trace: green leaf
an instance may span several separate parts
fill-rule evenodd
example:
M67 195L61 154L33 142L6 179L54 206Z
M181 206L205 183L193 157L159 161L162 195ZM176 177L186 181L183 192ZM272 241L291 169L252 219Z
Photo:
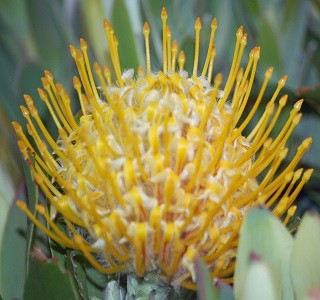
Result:
M212 278L206 266L199 256L197 256L195 260L195 268L197 287L197 291L198 299L200 300L204 300L208 299L213 300L218 300L219 298L218 294L219 295L218 291L214 287Z
M224 300L234 300L234 295L233 288L229 285L225 284L221 284L220 286L219 284L219 299Z
M320 256L319 252L320 246L320 216L310 213L306 213L302 220L293 244L291 260L291 266L292 278L297 299L302 299L307 296L308 292L311 288L320 288Z
M137 40L133 32L128 11L126 6L123 0L118 0L114 2L112 10L112 23L114 27L115 33L118 39L119 43L119 54L121 65L121 70L125 69L132 68L136 69L139 65L139 60L136 43Z
M12 202L5 223L4 233L1 241L0 256L0 293L4 299L21 299L23 292L23 286L25 279L25 266L26 246L25 229L27 225L27 219L23 212L20 211L14 202ZM22 197L21 193L19 196Z
M81 299L89 299L87 286L86 281L87 279L85 269L85 264L86 262L84 257L80 252L71 250L67 250L67 257L66 261L67 269L72 275Z
M104 292L108 279L106 275L100 272L92 267L88 265L86 267L86 279L87 277L86 283L88 291L89 297L91 300L94 296L98 299L103 299L105 293Z
M4 233L5 228L5 224L11 203L14 197L15 193L15 186L21 176L17 166L17 162L9 148L9 144L7 142L7 132L11 132L11 127L9 130L9 125L6 121L6 117L4 113L0 109L0 125L1 123L0 138L1 143L0 152L0 210L0 241L2 241L2 237Z
M235 297L238 298L244 293L245 279L249 270L250 258L253 253L261 257L273 270L275 278L275 282L280 282L276 287L276 295L277 299L289 300L293 299L293 288L290 276L290 257L293 239L284 225L268 211L260 208L254 208L249 212L244 221L240 234L239 245L234 278Z
M22 164L23 167L26 183L28 198L28 209L34 214L36 214L36 205L38 204L39 198L38 188L35 183L31 175L31 172L29 167L24 160ZM30 251L33 246L34 246L35 236L35 224L29 221L27 225L26 238L27 243L26 252L26 273L30 272L29 271L29 265ZM33 163L33 160L32 162L29 163Z
M5 232L6 226L7 217L9 210L9 204L7 200L3 195L3 193L0 193L0 243L3 243L3 236ZM0 174L0 176L2 175L4 174Z
M48 261L44 262L39 260L33 257L30 261L30 267L28 276L26 280L24 292L24 300L41 300L43 299L50 300L71 299L70 300L76 299L80 299L73 281L70 274L63 273L56 262Z
M275 284L270 267L266 263L262 261L254 261L249 264L249 267L245 281L243 289L243 293L239 299L240 300L257 300L255 299L264 300L274 300L281 299L277 295Z

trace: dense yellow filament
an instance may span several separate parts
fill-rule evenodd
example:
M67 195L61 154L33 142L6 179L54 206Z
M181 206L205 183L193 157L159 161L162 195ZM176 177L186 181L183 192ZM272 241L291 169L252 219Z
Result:
M212 276L231 282L240 229L245 213L254 205L266 205L277 217L285 216L283 223L287 224L296 211L295 199L312 174L312 170L296 169L300 160L312 143L311 137L303 141L287 165L281 168L289 152L286 142L300 121L302 100L296 102L281 130L271 138L287 103L288 95L278 97L286 82L286 75L280 79L260 118L255 118L274 69L268 68L256 99L252 94L261 49L255 46L250 53L246 67L241 62L248 37L240 26L237 32L232 63L225 84L220 73L214 74L213 67L216 51L214 40L217 24L216 18L211 23L211 31L204 66L200 66L200 40L201 22L199 18L194 22L195 39L192 75L188 77L185 67L186 58L183 51L178 52L178 42L172 39L172 33L167 23L167 12L164 7L161 12L163 69L158 72L152 71L150 45L150 28L147 22L143 27L146 72L141 68L122 72L118 49L118 40L110 23L105 19L104 27L113 69L94 63L92 74L87 43L81 38L79 49L71 45L70 51L80 75L73 77L73 85L79 100L80 112L72 112L71 100L61 84L55 83L53 76L48 70L42 79L43 88L37 91L44 102L56 127L56 133L49 133L31 97L24 95L27 106L20 107L27 124L28 137L17 122L11 123L18 137L19 149L30 167L33 178L46 196L49 208L39 205L35 208L49 226L45 227L21 200L17 202L18 207L48 236L66 248L79 249L94 268L103 273L134 272L139 277L156 268L166 282L196 290L194 263L195 256L199 255L206 263ZM62 217L67 231L60 230L55 219L58 214ZM249 111L248 101L255 101ZM246 135L247 128L254 128Z
M244 48L245 47L247 42L247 38L246 34L243 34L243 29L244 28L240 27L237 32L236 37L237 37L236 42L233 59L230 71L228 77L226 85L224 91L224 95L222 99L220 99L219 104L219 108L221 109L227 100L231 90L237 74L241 60Z
M215 46L213 44L212 49L210 55L209 67L208 72L208 82L211 83L212 74L213 70L213 65L216 52Z
M199 59L199 55L200 37L201 23L200 18L197 18L195 22L194 28L195 30L195 46L194 59L193 72L193 76L195 76L197 75Z
M171 49L172 53L171 57L172 55L171 66L171 72L175 72L176 68L176 61L178 49L178 43L175 39L172 44L172 48Z
M163 38L162 42L163 50L162 52L163 56L163 71L166 75L167 71L167 45L166 41L167 27L167 12L165 8L163 8L161 12L162 26L163 34Z
M106 20L104 22L104 26L107 37L107 41L109 46L110 54L112 63L117 79L119 85L122 86L124 85L121 75L121 70L120 63L118 55L118 51L117 49L118 43L116 37L114 36L114 32L113 28L110 23Z
M179 70L180 71L182 71L184 67L185 61L185 55L183 51L180 51L178 58Z
M149 39L150 29L149 24L146 22L145 21L143 28L143 32L145 39L145 45L146 59L147 73L149 74L151 71L151 67L150 50Z
M95 82L94 81L92 72L87 52L87 45L84 39L80 39L80 46L83 53L85 64L86 69L86 73L88 74L91 91L97 99L98 97L99 99L98 95Z
M217 28L217 22L216 18L214 18L211 23L211 32L208 47L207 54L205 62L201 76L203 77L207 75L206 74L209 66L209 74L211 73L210 70L210 62L212 58L212 49L214 40L215 32Z
M67 129L69 133L73 130L72 129L66 119L62 110L63 109L63 105L61 105L61 101L58 101L61 99L57 99L53 93L49 83L46 78L42 78L43 87L44 87L48 94L52 104L53 104L54 111L56 112L63 126Z
M167 67L169 72L171 72L172 68L171 64L172 62L171 55L172 57L171 48L171 39L172 35L171 30L169 26L167 26L166 31L166 36L167 52Z

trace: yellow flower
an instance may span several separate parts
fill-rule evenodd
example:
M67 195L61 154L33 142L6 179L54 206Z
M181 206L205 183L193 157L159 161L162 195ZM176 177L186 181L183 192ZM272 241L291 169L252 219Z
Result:
M213 19L207 54L203 68L199 70L199 39L201 27L200 18L195 21L195 45L193 73L189 76L184 69L185 57L182 50L178 56L178 43L171 40L171 32L167 22L167 11L163 9L161 15L163 26L163 71L153 72L150 56L149 37L150 29L146 22L143 28L146 51L146 75L140 67L135 75L133 69L122 72L118 49L118 42L110 22L104 23L115 78L112 82L110 69L94 63L95 79L90 65L85 41L80 39L80 49L69 46L80 75L73 80L81 108L80 116L73 114L70 105L70 99L60 84L55 83L52 75L47 70L42 81L44 89L39 89L40 98L45 102L59 133L57 142L50 134L41 120L30 96L25 96L27 107L21 107L32 141L26 137L18 123L12 123L19 138L19 147L25 159L29 161L34 179L46 195L50 205L50 212L42 205L37 206L38 213L44 216L49 225L49 230L28 210L25 203L19 201L18 205L41 230L58 243L68 248L79 249L97 270L107 274L118 272L133 272L140 276L155 270L163 280L173 285L195 288L194 255L199 254L210 269L212 277L232 279L240 227L244 216L253 205L263 204L279 217L285 215L284 224L294 214L296 207L291 205L301 189L311 176L312 170L294 169L311 144L311 138L304 140L288 165L277 172L288 151L285 144L301 117L300 110L302 99L295 104L283 128L273 140L270 135L287 101L287 94L276 100L286 81L286 76L281 78L260 119L249 130L248 125L256 114L272 74L272 67L267 70L257 99L248 114L244 114L254 80L260 50L257 46L250 53L247 65L243 70L240 65L247 38L241 26L237 31L234 56L226 83L222 87L222 75L218 74L212 79L215 48L213 43L217 22ZM58 228L54 221L57 214L62 215L67 228L67 233Z

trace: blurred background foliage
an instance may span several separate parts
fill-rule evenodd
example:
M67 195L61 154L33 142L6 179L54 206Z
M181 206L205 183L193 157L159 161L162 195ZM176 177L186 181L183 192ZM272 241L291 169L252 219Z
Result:
M190 68L193 59L194 21L199 15L202 21L201 44L204 59L212 18L217 16L218 26L215 42L217 50L214 72L221 72L226 76L231 63L236 31L239 25L243 25L248 35L247 53L244 59L244 63L251 48L257 45L261 45L261 56L255 85L258 89L267 67L273 66L275 71L267 94L271 94L281 76L289 74L285 92L289 94L290 105L300 98L304 98L303 117L288 146L293 149L307 136L312 136L314 141L312 147L302 160L302 166L315 168L314 175L300 196L298 214L302 215L306 209L319 207L320 203L320 116L320 0L228 0L224 1L200 0L38 0L0 0L0 198L0 294L6 299L18 299L22 297L26 268L25 262L26 252L30 245L26 238L26 217L15 208L14 198L26 198L26 184L30 196L38 194L27 171L23 171L25 166L17 150L16 139L10 123L14 120L24 123L19 107L23 102L23 94L31 94L48 128L52 128L49 115L37 95L37 87L41 86L40 79L43 75L43 70L48 69L54 74L56 82L61 82L73 99L72 76L76 73L73 60L69 52L69 44L79 45L79 37L86 38L92 58L104 64L109 64L107 45L103 27L103 19L107 17L113 24L118 37L121 62L123 69L144 66L144 48L142 28L144 21L148 19L151 29L152 53L152 63L155 70L161 65L161 24L160 13L163 6L167 7L173 38L178 40L181 49L185 51L187 58L186 67ZM253 92L251 101L257 96Z

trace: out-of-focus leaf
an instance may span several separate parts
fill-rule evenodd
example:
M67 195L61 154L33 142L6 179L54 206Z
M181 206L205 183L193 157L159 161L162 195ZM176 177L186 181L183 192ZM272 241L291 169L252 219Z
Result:
M253 39L257 36L257 31L260 24L261 19L261 15L262 9L261 9L259 0L249 0L245 1L228 1L231 3L233 12L236 18L237 26L243 26L245 32L247 33L248 37L247 41L249 50L256 45Z
M44 102L40 100L37 91L37 87L40 86L40 78L44 76L43 73L43 69L38 64L31 62L24 62L20 67L19 73L16 80L14 88L19 96L20 100L20 105L26 105L23 99L23 94L29 94L33 99L38 110L40 115L43 116L45 112L47 112L46 106L45 106Z
M309 26L308 26L318 37L320 40L320 4L318 0L312 0L307 2L309 2L309 7L308 13L309 11L309 16L308 20L309 22Z
M292 238L284 225L268 211L263 209L255 208L249 212L244 221L240 234L238 253L235 270L234 280L235 296L237 298L244 294L244 289L245 281L250 263L250 257L253 252L258 255L273 269L275 281L279 283L276 287L275 294L278 299L290 300L293 299L293 289L290 274L290 256L292 245Z
M275 300L280 299L277 294L275 285L270 268L267 264L262 261L254 261L249 264L247 275L244 282L243 293L239 299L240 300Z
M274 72L273 77L277 78L281 77L282 68L281 51L276 29L273 23L266 15L261 21L259 31L258 45L260 46L261 50L261 56L259 64L263 69L267 69L268 67L273 66L274 68Z
M211 11L213 16L217 18L218 26L215 39L215 44L217 51L216 58L214 64L214 74L222 72L226 81L228 73L229 72L232 60L232 55L234 47L236 40L236 31L239 26L243 25L243 21L236 22L235 18L230 17L230 13L233 9L234 1L226 0L228 1L209 1L209 11Z
M28 0L27 7L28 18L31 32L34 41L34 45L36 48L40 57L41 57L43 62L45 62L46 66L50 66L51 68L55 66L59 67L61 63L63 55L64 47L62 47L61 36L57 30L56 20L54 20L51 8L51 5L58 5L58 1L46 1Z
M21 299L23 294L23 287L25 279L25 264L26 246L25 229L27 225L26 216L19 210L14 202L12 202L5 221L5 225L3 237L1 241L0 256L0 293L4 299ZM19 197L25 197L21 193Z
M224 284L220 285L219 286L219 299L224 300L234 300L234 294L233 289L230 285Z
M182 42L181 46L181 50L183 50L185 54L186 59L184 68L188 71L190 77L190 75L192 75L193 68L194 50L194 42L193 38L189 37L188 37Z
M73 281L70 274L63 273L56 262L48 261L43 262L33 257L30 262L30 267L28 276L26 280L24 292L24 300L40 300L44 299L51 300L69 299L71 300L75 299L80 299Z
M121 68L124 69L132 68L136 69L140 64L137 50L136 42L137 40L133 33L130 22L129 14L128 13L127 8L123 0L118 0L114 2L112 10L112 22L114 27L115 33L118 39L119 43L119 55L121 64Z
M320 298L320 288L313 288L309 290L308 293L303 300L319 300Z
M198 2L200 1L190 0L188 1L180 0L168 2L164 4L158 1L152 1L142 0L143 18L149 23L151 30L150 40L152 41L151 50L151 55L153 68L158 70L162 68L162 29L161 10L164 5L168 14L167 24L170 28L172 33L172 40L177 40L179 46L179 50L187 51L185 45L187 40L191 41L189 50L193 53L191 56L187 55L187 60L193 60L194 38L194 22L199 15L195 15L195 11L199 11L199 5L204 6ZM184 18L179 17L183 14Z
M26 1L22 0L5 0L0 2L0 45L1 43L0 52L1 69L0 80L0 95L2 104L9 114L9 119L18 119L15 115L18 110L18 105L13 105L13 101L16 95L15 91L13 87L15 80L15 76L18 71L17 67L21 62L35 57L36 55L32 39L30 33L29 26L27 18Z
M151 45L153 51L151 51L151 58L152 64L154 68L159 69L162 64L162 25L160 15L162 7L162 3L159 1L155 1L141 0L142 6L143 21L148 21L151 31L150 37ZM180 45L180 40L179 43Z
M197 14L194 13L197 9L197 2L199 1L193 0L186 1L184 0L180 0L178 1L172 1L172 10L168 10L169 15L168 18L168 24L172 30L173 34L173 38L179 40L179 42L182 42L186 36L194 36L194 24L197 17L201 17ZM185 18L181 18L182 14Z
M245 0L244 3L246 6L248 15L251 16L258 17L260 13L260 5L259 0Z
M16 79L16 83L14 87L19 98L20 98L19 103L16 108L20 113L20 119L22 114L19 108L20 104L26 106L22 94L29 94L33 99L35 105L47 128L49 132L53 132L53 128L55 128L54 122L47 122L46 120L51 118L50 114L44 102L40 98L37 92L37 87L41 86L40 82L40 78L43 77L43 70L38 64L31 62L27 62L20 66L19 74ZM26 124L25 118L21 123L22 125Z
M290 147L294 149L307 137L312 136L313 142L310 148L307 153L303 156L302 161L305 165L315 168L320 169L320 161L318 156L320 149L320 119L318 115L310 114L304 114L297 127L295 130L295 139L291 139L290 143Z
M319 252L320 246L320 216L310 213L306 213L302 220L292 247L291 266L292 278L295 292L297 299L304 299L311 288L320 288L320 256Z
M219 298L219 294L217 290L215 288L213 284L213 281L206 266L199 256L197 256L195 260L195 270L197 286L197 291L198 299L200 300L204 300L208 299L213 300L218 300Z
M319 84L313 87L302 87L297 90L297 92L298 96L304 99L308 105L310 105L312 109L316 110L320 115L320 84Z
M106 63L107 45L107 41L105 37L105 33L103 25L103 20L107 17L104 12L104 7L103 9L102 1L98 0L89 0L87 1L80 1L80 6L82 14L84 20L86 25L88 38L90 43L89 47L94 49L95 56L100 63Z
M309 198L316 204L319 209L320 206L320 191L318 190L312 190L312 188L311 188L306 191L306 192ZM318 179L319 181L320 177L320 172L318 171L317 171L313 173L313 174L312 178L313 180L315 175ZM317 188L319 187L318 185ZM317 182L319 182L318 180Z
M6 47L6 43L3 42L3 38L0 36L0 42L1 44L0 51L1 70L0 75L0 97L1 109L3 109L9 120L16 119L22 119L21 115L19 112L19 107L16 102L14 97L15 95L13 91L13 85L15 70L13 67L15 61L13 56L9 49Z
M24 0L4 0L0 1L0 17L2 21L7 25L5 26L11 27L15 30L15 34L18 34L22 36L25 36L28 30L26 14L26 4ZM15 24L14 29L13 27Z
M308 1L292 0L289 2L283 2L283 15L284 15L278 27L280 32L280 40L279 42L282 52L283 69L285 73L290 74L297 74L301 73L301 67L300 63L296 63L302 61L305 54L301 45L303 45L307 31L306 23L308 15L307 12L308 5ZM302 79L296 76L289 76L287 83L287 86L296 87L297 81Z
M27 50L25 49L17 48L18 36L14 34L14 29L9 25L14 25L12 24L6 24L5 20L0 17L0 27L1 29L0 34L0 38L2 51L7 51L10 56L10 59L15 62L17 61L17 62L21 60L23 58L21 54L21 50ZM8 64L8 62L2 61L2 63L7 64Z
M2 236L2 235L6 218L10 203L11 203L14 197L14 192L15 186L21 179L21 173L19 175L18 164L12 153L9 148L9 145L7 141L10 135L12 129L11 128L4 112L0 110L0 139L1 143L0 152L0 208L0 241Z
M6 227L5 225L7 217L9 210L9 205L8 200L1 191L0 196L0 243L3 243L3 236L5 232ZM2 170L0 168L0 176L3 176Z

